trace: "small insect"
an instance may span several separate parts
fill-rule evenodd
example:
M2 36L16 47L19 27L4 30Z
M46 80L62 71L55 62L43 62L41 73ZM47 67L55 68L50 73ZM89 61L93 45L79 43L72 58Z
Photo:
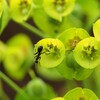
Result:
M38 49L38 50L35 54L36 56L35 63L38 63L38 60L41 59L40 55L42 54L43 46L39 46Z

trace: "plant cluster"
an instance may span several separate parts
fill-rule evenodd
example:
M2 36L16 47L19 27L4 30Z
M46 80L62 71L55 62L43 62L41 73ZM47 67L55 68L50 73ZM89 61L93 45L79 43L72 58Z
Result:
M0 62L2 62L5 70L8 75L12 78L17 81L21 80L25 77L28 72L32 78L24 88L20 88L0 70L0 79L2 79L10 85L13 89L17 91L17 93L14 99L17 100L98 100L100 97L100 87L99 85L100 81L98 76L100 75L100 17L100 7L99 9L100 1L98 0L7 0L9 1L4 0L0 0L0 35L2 35L10 20L13 20L15 23L20 25L37 35L43 38L35 44L33 44L28 36L23 33L19 33L15 36L10 39L5 43L0 40ZM40 75L44 77L49 80L61 80L59 79L67 80L71 80L82 81L84 84L84 88L78 87L67 92L64 96L60 97L55 93L51 86L46 83L40 78L36 76L34 71L31 67L33 64ZM90 81L89 76L94 78L96 85L96 89L93 90L92 86L95 84L90 85ZM30 18L32 18L34 23L37 27L31 25L26 21ZM6 95L1 88L0 100L4 100L3 95ZM5 96L5 100L9 100L9 98ZM93 34L90 33L92 28ZM95 93L91 91L95 91ZM89 88L88 85L86 85L89 84Z

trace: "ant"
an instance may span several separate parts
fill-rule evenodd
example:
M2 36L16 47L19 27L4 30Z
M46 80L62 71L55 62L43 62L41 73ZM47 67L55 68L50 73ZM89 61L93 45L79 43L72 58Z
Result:
M38 51L34 54L36 55L37 54L35 61L35 63L38 63L38 61L41 57L39 56L43 53L41 53L43 49L43 46L39 46L38 49Z

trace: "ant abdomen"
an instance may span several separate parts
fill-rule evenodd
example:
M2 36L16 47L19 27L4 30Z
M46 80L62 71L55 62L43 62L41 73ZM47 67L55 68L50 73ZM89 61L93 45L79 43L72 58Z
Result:
M38 60L42 58L40 57L42 53L43 47L44 46L40 46L39 45L38 50L35 54L36 55L35 58L35 63L38 63Z

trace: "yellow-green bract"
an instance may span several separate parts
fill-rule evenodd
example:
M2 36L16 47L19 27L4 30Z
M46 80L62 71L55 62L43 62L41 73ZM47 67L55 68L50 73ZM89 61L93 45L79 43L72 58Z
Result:
M3 9L3 0L0 0L0 17L1 17Z
M31 0L10 0L10 9L11 17L14 21L18 22L22 22L27 20L30 15L31 12L33 7L33 1Z
M34 51L34 56L35 62L36 62L41 66L46 68L50 68L55 67L61 63L65 56L65 48L62 42L59 40L58 39L46 38L47 39L43 39L38 42L35 46ZM41 45L42 49L40 52L39 49Z
M0 42L0 62L3 61L3 60L5 56L6 49L7 49L5 44L1 41Z
M100 19L99 19L93 24L93 28L94 36L99 42L100 40Z
M50 100L55 97L56 97L56 95L51 87L42 80L38 78L35 78L29 82L24 88L23 90L24 90L28 97L28 99L26 100ZM18 93L14 100L24 100L23 96L19 93Z
M21 80L25 76L27 71L33 62L33 54L32 56L33 51L33 47L31 42L29 38L25 35L21 33L22 34L19 34L13 37L7 41L7 48L5 53L5 57L3 61L4 66L5 70L13 79L17 80Z
M96 93L94 93L90 90L86 88L83 89L79 87L76 88L71 90L67 93L66 94L64 97L65 100L98 100L97 96L94 94Z
M93 69L87 69L80 66L75 60L74 55L73 57L73 52L71 51L67 52L66 51L66 55L65 59L60 63L62 64L59 64L56 68L57 70L64 78L72 80L72 79L79 80L83 80L89 77L93 71Z
M92 69L96 67L100 64L100 45L98 41L93 37L89 37L89 38L84 39L77 44L74 50L74 55L76 62L84 68L88 69Z
M59 21L62 21L62 17L65 16L66 16L71 13L74 8L75 0L44 0L43 2L43 6L47 14L51 17Z
M60 34L58 37L58 39L60 39L63 43L65 45L66 51L66 56L62 63L56 67L57 69L61 74L62 75L67 79L73 79L73 78L77 80L83 80L87 78L91 74L93 70L82 68L81 65L78 64L75 59L73 55L73 52L78 43L85 38L89 37L89 36L88 32L81 28L71 28L69 29L68 29Z
M80 41L85 38L89 37L89 35L87 31L81 28L72 28L68 29L61 33L58 37L58 39L62 41L64 44L67 52L67 49L69 52L69 50L73 51L73 50L79 41Z
M57 97L53 99L51 100L65 100L65 99L61 97Z

